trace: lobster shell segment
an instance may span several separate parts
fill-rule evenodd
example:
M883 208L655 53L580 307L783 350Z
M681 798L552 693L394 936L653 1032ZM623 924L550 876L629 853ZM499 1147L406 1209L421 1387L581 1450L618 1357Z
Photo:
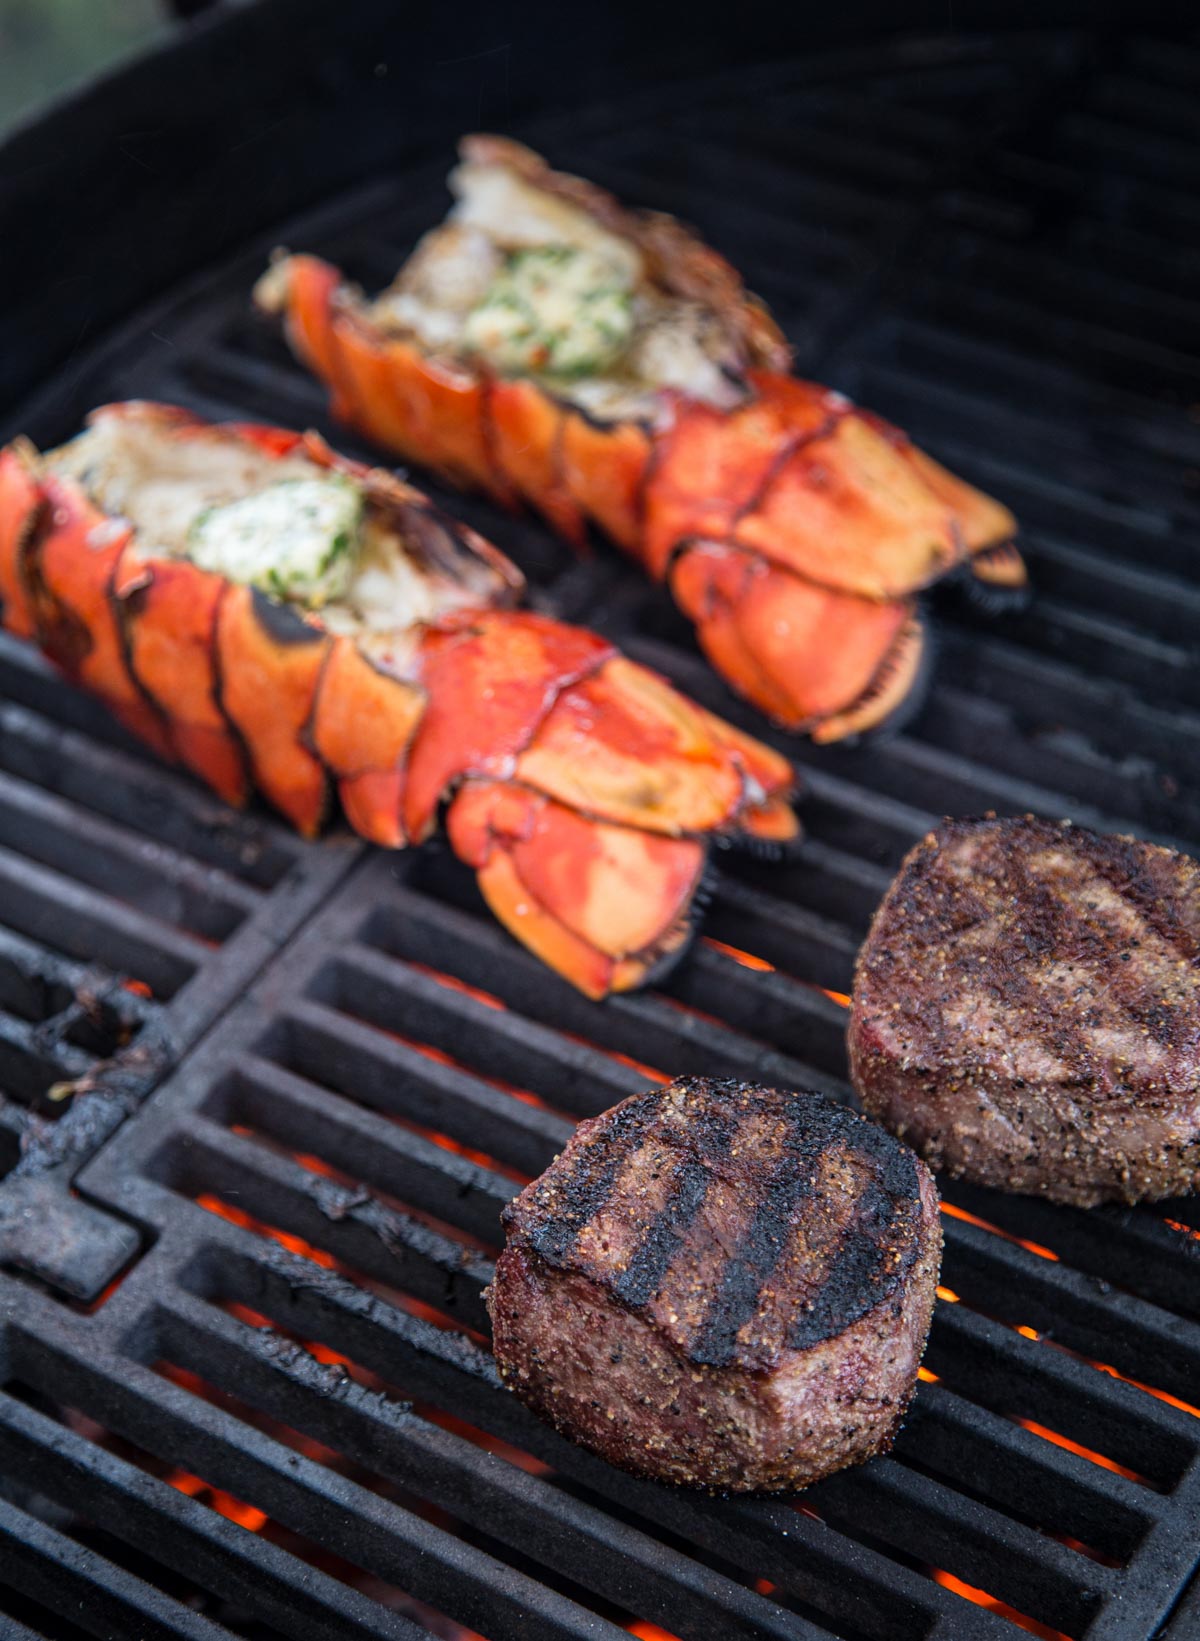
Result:
M99 511L73 486L50 477L42 487L44 522L27 544L23 569L31 587L36 636L44 652L75 682L97 694L120 721L164 758L173 759L175 751L167 720L143 690L129 667L126 638L117 588L131 538L129 527Z
M514 935L593 998L634 988L684 947L689 935L689 914L702 876L707 852L698 840L656 836L631 827L592 820L564 805L516 785L472 781L463 786L447 813L448 836L457 854L476 868L480 887L493 913Z
M221 604L230 587L221 577L209 574L187 561L158 560L151 564L127 562L125 575L117 575L113 588L120 605L130 671L170 727L171 741L180 760L229 802L239 806L250 796L250 776L245 745L217 700L216 632Z
M890 437L884 426L826 390L752 371L749 378L757 400L727 416L715 441L709 408L684 406L664 441L647 493L648 538L656 548L655 570L680 543L698 536L717 537L756 551L764 559L821 586L876 600L901 598L937 579L966 556L966 542L955 511L929 486L908 442ZM725 444L720 460L731 500L725 520L713 520L711 503L713 443ZM762 422L773 424L773 437L762 437ZM753 425L754 435L747 440L742 422Z
M439 803L465 775L506 774L530 744L561 692L570 684L587 676L614 654L611 644L596 635L528 612L472 611L428 629L421 643L419 676L428 700L420 734L409 761L405 802L406 831L411 841L422 842L435 828Z
M723 367L735 383L733 405L651 382L634 409L587 415L569 386L549 378L501 376L479 356L439 344L435 355L414 330L379 313L328 264L306 255L275 262L256 290L260 308L283 315L296 354L330 387L334 412L389 450L508 502L524 502L575 545L594 524L668 585L700 626L700 641L718 672L778 723L828 741L878 725L897 711L922 674L923 646L912 595L965 564L988 602L1014 601L1027 585L1025 568L1012 543L1016 523L1008 509L941 467L891 425L835 393L787 374L791 355L777 326L725 261L672 218L627 210L601 188L552 170L541 157L503 138L473 135L462 142L461 199L472 177L505 172L527 206L536 195L550 202L547 222L571 213L641 270L646 293L703 312L724 337ZM699 565L678 566L698 542L735 552L704 591ZM527 223L513 230L514 245L529 244ZM498 246L505 246L503 225L492 225Z
M681 551L671 566L670 586L679 605L694 622L703 650L719 671L770 717L789 728L809 730L819 742L849 732L844 714L855 713L855 730L866 730L893 714L913 680L904 669L904 690L880 689L880 681L893 675L896 648L918 620L909 601L876 603L818 587L744 549L703 541Z
M172 407L132 404L106 407L92 421L118 443L40 455L24 444L0 451L0 587L5 625L37 641L68 675L96 693L162 755L180 760L232 802L244 802L255 788L307 835L317 832L336 788L351 826L376 843L395 848L427 838L445 808L451 845L476 872L485 899L512 933L580 988L596 998L640 984L685 947L708 852L715 838L785 843L799 832L788 798L794 779L786 759L699 708L596 635L508 605L520 576L497 551L398 480L343 460L315 437L249 425L211 426ZM192 500L143 526L105 511L82 486L108 483L137 516L137 474L156 475L158 502L214 441L250 487L269 482L274 463L302 461L358 480L376 531L406 563L395 597L427 612L418 619L397 609L397 627L345 629L350 605L305 611L156 546L164 517L192 518ZM104 481L94 475L97 448L108 465Z

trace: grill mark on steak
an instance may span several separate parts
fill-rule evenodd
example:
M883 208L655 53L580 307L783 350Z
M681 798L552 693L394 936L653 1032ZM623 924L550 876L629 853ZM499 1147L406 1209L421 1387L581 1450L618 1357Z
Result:
M505 1211L507 1238L488 1297L497 1363L505 1385L561 1431L638 1474L738 1491L793 1488L887 1447L912 1393L933 1304L941 1240L936 1195L927 1170L889 1134L823 1097L696 1078L638 1097L580 1126L564 1154ZM548 1224L566 1210L571 1224L558 1236Z
M701 1327L688 1348L688 1357L699 1365L725 1367L736 1358L739 1333L758 1311L764 1284L774 1271L786 1249L792 1214L799 1203L813 1191L814 1175L794 1173L790 1164L786 1165L768 1187L735 1254L728 1260Z
M653 1094L635 1097L605 1116L581 1124L568 1152L504 1214L504 1225L551 1266L577 1269L604 1286L617 1302L663 1326L694 1365L713 1368L772 1359L795 1338L805 1347L839 1332L871 1308L903 1279L916 1255L919 1179L914 1155L848 1110L812 1095L781 1095L736 1082L685 1079L672 1102ZM814 1196L817 1202L801 1221L800 1207ZM771 1281L783 1267L788 1279Z
M581 1233L608 1199L627 1160L657 1120L657 1109L652 1096L644 1096L617 1107L598 1167L588 1143L580 1147L573 1170L563 1180L556 1180L549 1194L555 1199L539 1205L547 1210L535 1219L528 1232L531 1245L540 1256L552 1264L564 1263ZM501 1217L507 1227L512 1221L515 1204L508 1204ZM594 1129L596 1119L581 1125L576 1137L587 1139L587 1129Z
M773 1175L760 1187L762 1197L736 1243L727 1252L715 1291L686 1347L688 1357L699 1365L722 1368L744 1351L771 1354L795 1331L809 1345L838 1332L872 1305L893 1260L885 1244L893 1230L909 1235L918 1206L919 1183L914 1155L893 1145L881 1130L866 1127L840 1108L796 1098L782 1108L783 1121L776 1131L781 1156ZM859 1223L844 1231L837 1225L830 1245L820 1249L806 1236L802 1247L796 1210L827 1184L825 1170L834 1158L859 1164L865 1159L880 1171L880 1177L865 1184ZM792 1317L788 1298L771 1279L799 1255L818 1268L807 1273L805 1311ZM750 1144L753 1119L748 1119L736 1135L735 1146ZM915 1241L910 1241L904 1271L915 1256Z
M831 1336L841 1325L839 1321L863 1295L879 1291L893 1259L885 1241L897 1224L897 1202L875 1182L868 1185L861 1201L859 1223L848 1230L824 1273L824 1279L815 1299L802 1307L787 1334L788 1349L808 1348ZM911 1170L915 1190L916 1182L915 1170Z
M673 1176L674 1191L634 1252L625 1271L615 1284L614 1292L622 1302L632 1308L643 1306L657 1293L678 1250L681 1239L693 1222L705 1200L713 1177L711 1165L698 1160L684 1160Z
M880 908L859 958L849 1036L852 1076L867 1108L942 1167L978 1181L1080 1203L1165 1196L1200 1187L1200 865L1182 855L1129 838L1101 836L1062 823L988 819L945 822L910 854Z
M1145 847L1126 837L1096 838L1086 833L1076 833L1082 838L1093 868L1123 899L1128 900L1144 922L1168 945L1174 947L1185 960L1196 961L1200 953L1200 892L1177 903L1174 897L1164 894L1161 871L1156 881ZM1190 908L1194 926L1189 927L1181 915L1180 905L1188 905L1189 898L1196 901ZM1105 847L1094 849L1089 846L1094 843ZM1119 864L1121 871L1120 878L1116 875Z

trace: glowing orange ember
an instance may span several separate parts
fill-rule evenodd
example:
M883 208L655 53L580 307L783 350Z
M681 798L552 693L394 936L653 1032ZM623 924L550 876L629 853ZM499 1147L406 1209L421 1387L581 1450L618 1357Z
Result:
M639 1620L627 1626L628 1633L645 1641L680 1641L674 1634L648 1621Z
M776 965L761 957L709 936L702 936L702 943L730 958L741 966L754 971L773 973L778 972ZM849 995L822 987L815 987L841 1007L848 1007L852 1001Z
M422 1405L419 1410L423 1417L445 1429L464 1437L475 1445L504 1459L511 1464L527 1473L542 1477L554 1474L551 1466L512 1444L441 1409Z
M948 1287L938 1286L936 1292L938 1298L950 1303L959 1303L959 1295Z
M144 999L151 1000L153 996L152 988L144 981L134 978L122 981L122 988L128 992Z
M199 1207L232 1223L278 1243L286 1249L328 1269L334 1269L337 1263L332 1256L298 1237L257 1220L243 1210L232 1206L214 1195L206 1193L195 1198Z
M972 1586L941 1569L931 1570L934 1581L969 1601L994 1612L1015 1626L1042 1638L1046 1641L1070 1641L1070 1637L1054 1628L1015 1610L987 1592Z
M207 1505L219 1514L251 1532L259 1533L269 1519L266 1513L237 1499L232 1495L211 1486L201 1478L177 1469L163 1478L173 1488Z
M487 1076L468 1063L458 1060L445 1051L433 1045L406 1037L399 1033L388 1031L386 1035L434 1062L463 1072L486 1083L490 1086L523 1102L542 1109L550 1109L546 1102L530 1091L491 1076ZM497 1008L506 1008L499 1000L494 1000ZM465 987L465 982L462 988L474 993L474 988ZM386 1118L388 1113L379 1113Z
M408 965L417 972L425 974L434 979L438 984L467 996L494 1010L507 1011L507 1005L499 998L456 977L421 963L413 962Z
M299 1165L309 1171L334 1179L342 1178L337 1171L322 1159L314 1154L298 1153L293 1153L294 1159Z
M259 1532L268 1520L266 1513L257 1508L246 1505L232 1496L219 1490L212 1490L212 1507L219 1513L251 1532Z
M711 948L731 958L741 966L761 972L776 972L774 965L762 958L708 936L703 936L702 941Z
M1051 1250L1041 1245L1019 1238L990 1222L943 1201L941 1205L941 1212L947 1216L983 1229L1023 1248L1046 1260L1058 1262L1060 1257Z
M605 1050L608 1057L634 1070L647 1079L660 1085L664 1085L672 1081L669 1075L631 1057L614 1050Z
M1016 1423L1037 1436L1109 1470L1137 1482L1144 1482L1145 1478L1135 1471L1046 1427L1025 1418L1017 1418Z
M928 1369L923 1366L918 1369L918 1377L922 1382L931 1383L940 1383L940 1377L933 1373Z
M1114 1366L1085 1358L1093 1368L1132 1385L1169 1405L1194 1417L1200 1418L1200 1407L1187 1402L1167 1392L1132 1378L1120 1372Z
M224 1307L229 1315L247 1325L259 1330L271 1328L273 1324L267 1317L238 1302L230 1301L225 1303Z

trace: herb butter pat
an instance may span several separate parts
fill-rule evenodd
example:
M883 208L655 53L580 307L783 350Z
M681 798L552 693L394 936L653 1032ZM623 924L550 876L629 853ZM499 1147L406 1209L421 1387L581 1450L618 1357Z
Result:
M363 504L361 489L347 478L333 476L284 480L234 502L209 508L194 519L187 536L187 555L202 568L257 587L279 599L315 608L345 595L355 571Z
M539 374L568 377L602 370L615 362L628 347L633 333L634 318L631 298L622 271L595 253L563 246L549 246L513 253L466 321L464 340L468 350L486 356L501 372L514 375Z

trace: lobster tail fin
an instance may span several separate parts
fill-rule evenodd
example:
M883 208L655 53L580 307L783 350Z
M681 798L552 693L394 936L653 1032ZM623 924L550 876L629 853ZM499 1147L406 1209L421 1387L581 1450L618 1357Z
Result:
M989 608L1016 602L1026 589L1026 569L1012 542L1017 523L1008 509L946 470L885 421L828 391L763 372L750 372L755 397L728 414L684 403L661 442L646 491L646 534L641 555L652 573L666 577L679 604L697 625L701 644L716 669L739 691L785 728L806 730L818 741L830 741L879 726L893 716L924 675L927 649L913 603L914 593L960 565Z
M899 646L914 651L913 608L908 601L878 603L817 587L741 548L700 542L679 552L671 569L670 584L679 605L696 624L701 645L715 667L745 696L786 729L809 729L819 741L878 726L896 709L916 675L916 653L901 667L895 666ZM878 687L888 673L888 688Z
M984 549L973 556L966 567L965 588L967 598L987 614L992 615L1023 609L1029 602L1031 590L1027 568L1021 555L1013 543L1006 542Z
M664 837L619 824L596 821L520 785L470 780L459 790L447 813L448 836L457 855L475 869L480 887L494 915L533 952L594 999L635 988L686 948L691 933L690 914L703 877L707 848L698 840Z

